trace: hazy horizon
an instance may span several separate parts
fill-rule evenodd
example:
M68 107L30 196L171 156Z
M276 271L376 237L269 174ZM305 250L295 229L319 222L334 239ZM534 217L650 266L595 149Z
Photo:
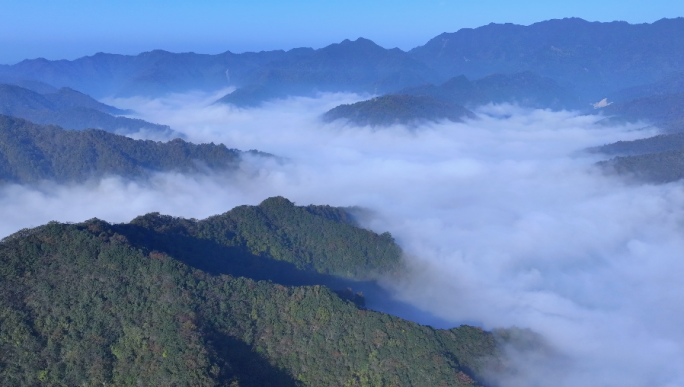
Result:
M0 18L0 64L14 64L26 59L71 60L101 52L131 55L158 49L174 52L190 52L214 54L230 51L235 53L290 49L301 47L321 48L346 39L367 38L386 48L397 47L405 51L424 44L430 39L444 32L455 32L462 28L475 28L492 23L508 23L528 25L547 20L573 17L602 22L625 21L631 24L651 23L664 18L684 17L684 5L676 1L660 0L649 3L647 10L640 3L611 0L598 3L583 1L559 5L535 0L522 5L496 0L467 4L443 0L426 3L378 1L374 2L318 3L300 2L281 4L266 0L245 4L206 2L187 4L180 2L104 2L92 3L75 0L57 5L34 0L21 2L10 0Z

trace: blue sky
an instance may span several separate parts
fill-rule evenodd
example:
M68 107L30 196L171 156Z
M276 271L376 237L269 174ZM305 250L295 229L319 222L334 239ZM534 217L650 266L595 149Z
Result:
M265 0L238 1L116 0L0 0L0 63L11 64L26 58L71 59L101 51L126 54L133 54L157 48L173 51L190 51L208 53L254 51L307 46L317 48L348 38L366 37L385 47L412 48L443 32L452 32L464 27L477 27L491 22L527 24L549 19L575 16L594 21L624 20L633 23L653 22L664 17L684 16L684 1L680 0L609 0L543 1L467 0L382 1L330 0L278 2Z

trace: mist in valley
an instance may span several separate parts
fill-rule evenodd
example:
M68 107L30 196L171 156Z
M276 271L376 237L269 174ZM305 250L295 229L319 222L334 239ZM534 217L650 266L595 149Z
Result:
M200 93L178 94L156 99L138 97L103 101L122 109L134 109L137 118L170 126L189 141L222 143L231 148L268 152L279 157L245 156L237 171L195 175L157 173L147 180L129 180L113 176L76 185L57 185L46 181L36 186L8 185L0 188L0 203L8 210L0 221L0 234L5 237L20 228L37 226L51 220L77 222L96 217L112 222L124 222L151 211L190 218L204 218L244 204L257 204L270 196L283 196L300 205L317 204L366 207L371 215L360 218L363 226L378 232L390 231L404 251L409 271L406 276L381 284L397 299L453 325L468 323L488 329L516 326L542 334L548 348L543 351L510 348L511 371L490 373L492 381L506 387L554 385L640 386L649 385L672 386L684 384L684 373L678 365L684 361L684 312L680 309L684 287L678 275L684 268L679 254L684 250L684 193L681 182L662 185L639 184L605 174L594 166L601 156L582 152L586 148L622 140L642 138L657 134L657 129L631 125L606 127L597 123L601 116L583 116L573 112L523 109L512 105L489 105L477 109L478 119L460 123L427 123L416 128L393 126L385 128L355 127L342 122L322 123L319 115L333 107L369 97L342 93L279 100L248 110L212 104L225 90L214 94ZM144 130L130 137L158 140L171 140Z

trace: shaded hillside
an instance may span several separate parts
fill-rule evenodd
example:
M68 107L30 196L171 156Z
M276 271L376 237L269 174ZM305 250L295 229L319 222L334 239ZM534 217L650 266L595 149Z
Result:
M666 183L676 181L684 178L684 149L675 149L662 152L644 154L633 156L617 157L610 160L598 163L603 168L610 173L614 173L638 180L654 183Z
M456 122L475 118L474 114L460 105L443 101L427 96L419 96L391 94L351 104L340 105L330 110L323 115L323 119L327 122L343 119L356 125L363 126L367 125L374 126L386 126L394 124L415 124L424 121L433 121L448 120Z
M42 94L14 85L0 84L0 114L24 118L39 124L52 124L61 126L67 129L81 130L91 128L101 129L113 132L135 132L145 129L166 132L172 132L168 126L153 124L142 120L123 117L116 117L111 114L121 114L126 112L111 106L103 104L80 92L67 88L63 88L52 93Z
M671 38L684 35L684 18L663 19L650 24L629 24L625 22L590 22L576 18L544 21L527 26L508 24L491 24L474 29L465 28L453 33L443 33L422 46L414 48L410 53L446 78L463 74L472 79L495 73L511 73L530 71L555 80L562 86L570 88L588 103L598 101L612 92L629 87L655 82L673 72L684 70L684 40Z
M662 94L645 97L632 100L622 103L609 105L601 110L605 115L612 116L606 121L609 123L616 123L642 121L656 125L670 131L679 131L684 130L684 93L677 93L673 94Z
M196 145L178 139L165 143L146 140L137 140L99 130L69 131L56 126L41 126L22 119L0 115L0 182L28 183L46 179L62 182L77 182L109 175L117 175L129 178L142 177L153 171L176 171L188 173L211 169L218 170L234 168L239 160L241 152L221 145L207 144Z
M286 199L278 197L264 200L259 206L240 206L226 213L197 222L153 214L134 219L131 224L154 232L145 234L137 243L164 246L168 249L175 245L183 236L215 241L223 245L243 249L251 256L264 257L292 264L296 269L358 280L372 280L380 275L397 272L401 267L401 252L389 234L379 235L357 228L349 214L342 209L325 206L298 207ZM206 271L222 271L220 262L213 262L217 267L203 266ZM212 254L202 254L202 264L209 265ZM188 257L194 260L198 257ZM254 277L256 273L248 276Z
M614 143L588 149L591 153L602 153L608 155L637 155L662 152L664 151L684 149L684 133L675 133L671 134L664 134L648 138L629 141L619 141Z
M471 386L486 361L490 365L498 353L496 335L468 326L439 331L384 314L361 309L322 286L290 287L220 273L210 274L193 266L207 258L197 246L216 244L228 247L222 240L235 234L243 247L261 243L252 226L261 222L255 212L236 210L222 216L231 227L222 230L214 220L195 222L149 214L128 225L110 225L97 219L74 225L52 223L35 229L22 231L0 242L0 374L2 385L25 386L93 385L256 386ZM295 219L267 224L274 235L289 235L313 227L316 235L322 234L333 240L313 240L297 247L302 255L324 252L329 258L338 254L328 249L339 249L342 256L358 254L355 244L337 245L332 241L345 236L329 226L330 222L301 224ZM291 206L283 199L272 199L258 207L276 207L266 211L275 215L281 206ZM227 268L242 250L226 249L220 259ZM379 236L363 230L359 242L374 244ZM166 249L164 236L174 233L185 238L175 238L172 248ZM272 239L268 248L286 250L294 248ZM176 253L194 257L191 263L177 259ZM195 237L185 231L212 229ZM149 241L149 233L160 233L160 239ZM155 226L144 224L154 218ZM270 259L268 254L253 257Z
M443 83L438 85L429 84L400 90L395 94L404 94L420 96L428 96L445 101L465 106L476 106L491 103L514 103L524 107L558 109L579 107L577 98L572 96L567 90L561 87L551 79L542 77L530 72L523 72L514 74L495 74L473 81L468 80L465 76L454 77Z

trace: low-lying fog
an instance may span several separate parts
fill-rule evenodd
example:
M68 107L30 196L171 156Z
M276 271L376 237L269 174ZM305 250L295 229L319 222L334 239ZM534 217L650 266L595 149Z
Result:
M5 214L0 221L0 233L4 236L22 227L37 226L50 220L81 221L95 216L116 223L153 211L180 216L201 218L226 211L239 204L256 204L269 196L282 195L299 204L359 205L373 210L378 214L365 225L377 231L390 231L407 254L413 272L400 283L386 283L397 297L454 323L469 322L487 328L519 326L541 333L563 356L553 358L532 354L511 356L523 363L517 374L501 378L502 386L684 386L684 282L680 278L684 270L684 192L680 183L657 186L630 184L603 175L591 166L598 158L578 152L587 147L653 135L653 131L638 131L633 127L605 127L594 124L599 118L560 112L521 109L511 106L490 106L479 110L481 119L465 123L429 124L412 131L403 127L372 129L320 123L317 116L336 105L359 100L359 96L344 94L323 95L319 98L297 98L271 103L257 109L240 110L224 106L210 106L216 95L190 94L152 100L138 98L105 101L117 107L138 110L139 118L172 126L194 142L220 142L241 150L256 149L288 158L287 164L260 158L247 160L237 175L193 176L160 173L147 182L128 182L114 177L78 186L44 186L39 189L11 186L1 189L0 198ZM138 133L138 138L150 138L150 134Z

